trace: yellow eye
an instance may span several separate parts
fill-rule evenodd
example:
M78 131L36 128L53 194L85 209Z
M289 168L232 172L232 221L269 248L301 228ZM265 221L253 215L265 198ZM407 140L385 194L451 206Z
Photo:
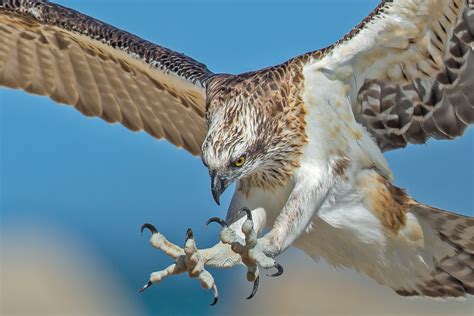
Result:
M243 166L246 160L245 156L242 156L238 159L231 164L235 167L239 167Z

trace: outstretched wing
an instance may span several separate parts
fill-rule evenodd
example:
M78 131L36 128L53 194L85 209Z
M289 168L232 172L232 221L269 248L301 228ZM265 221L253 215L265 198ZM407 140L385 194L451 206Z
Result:
M321 64L325 65L328 71L339 72L351 68L350 91L350 98L354 115L357 121L365 126L375 138L383 151L406 146L409 143L424 143L431 137L438 139L451 139L462 134L468 125L474 122L474 0L394 0L383 2L358 26L337 43L325 50Z
M200 153L200 147L207 131L204 115L205 109L205 82L212 74L204 65L184 55L154 44L102 22L67 8L42 0L0 0L0 85L50 97L57 102L72 105L87 116L98 116L111 123L119 122L133 131L144 130L158 139L164 138L196 155Z

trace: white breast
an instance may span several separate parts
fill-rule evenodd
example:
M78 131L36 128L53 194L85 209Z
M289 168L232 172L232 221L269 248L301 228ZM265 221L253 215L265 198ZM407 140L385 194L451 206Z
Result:
M381 283L394 282L393 286L401 288L405 284L412 282L412 276L430 272L424 261L418 257L415 248L408 247L404 237L395 239L388 237L379 219L363 203L364 193L356 187L356 178L364 170L374 169L387 178L391 178L391 172L381 151L365 128L355 121L350 102L350 85L348 81L350 69L338 69L338 72L331 72L317 61L304 68L305 84L304 98L307 109L307 127L308 143L304 154L303 163L317 166L339 157L347 157L350 161L350 169L336 183L306 232L295 241L294 245L316 259L322 256L330 263L336 266L353 267L369 275ZM414 217L409 217L408 221L415 221L413 225L418 226ZM391 266L392 272L387 272L386 265ZM404 275L404 279L397 278L396 275Z

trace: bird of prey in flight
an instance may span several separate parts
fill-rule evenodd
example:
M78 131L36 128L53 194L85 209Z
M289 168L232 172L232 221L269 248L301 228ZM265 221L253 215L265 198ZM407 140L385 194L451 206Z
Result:
M391 172L382 152L404 147L408 144L423 144L429 139L452 139L461 135L474 120L474 0L387 0L382 2L355 28L333 45L294 58L279 65L239 75L213 73L204 65L182 54L152 43L71 9L43 0L0 0L0 85L50 97L55 101L73 106L87 116L98 116L111 123L119 122L133 131L143 130L159 140L163 138L195 155L199 155L209 171L215 202L232 182L237 185L225 220L215 217L207 221L222 224L219 243L209 249L198 249L190 229L183 248L171 243L151 223L142 226L152 232L151 244L171 257L176 262L163 270L152 273L143 290L169 276L186 272L199 279L204 288L213 290L217 302L217 285L206 267L228 268L241 264L247 266L247 279L255 284L251 296L257 291L262 269L276 269L275 276L284 271L275 258L293 244L315 258L322 257L334 266L354 268L404 296L459 297L474 293L474 218L452 213L422 204L394 185Z

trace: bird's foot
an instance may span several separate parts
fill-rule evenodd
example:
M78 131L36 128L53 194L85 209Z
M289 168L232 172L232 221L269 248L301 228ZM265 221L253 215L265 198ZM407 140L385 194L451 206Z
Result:
M150 224L143 224L141 230L142 231L148 229L152 234L150 242L153 247L161 250L174 259L175 263L162 270L151 273L149 280L138 292L142 292L149 288L152 285L158 283L168 276L175 275L187 272L191 278L198 278L202 287L205 289L212 289L214 294L214 299L210 306L217 304L218 298L218 291L214 279L210 273L204 269L205 265L205 262L201 252L197 249L192 230L188 228L186 235L184 247L182 248L169 242L162 234L160 234L154 226Z
M254 228L251 211L247 208L243 208L241 212L245 212L247 217L242 226L241 229L246 239L243 239L222 219L215 217L208 220L207 224L214 222L219 223L222 227L220 238L222 243L230 245L232 250L241 257L241 261L247 266L247 280L255 283L251 294L248 299L252 298L255 294L258 288L259 280L259 267L265 269L276 268L277 272L267 275L273 277L281 275L284 272L282 266L275 261L272 257L265 254L272 251L264 251L269 248L268 242L263 238L258 239L257 234Z

